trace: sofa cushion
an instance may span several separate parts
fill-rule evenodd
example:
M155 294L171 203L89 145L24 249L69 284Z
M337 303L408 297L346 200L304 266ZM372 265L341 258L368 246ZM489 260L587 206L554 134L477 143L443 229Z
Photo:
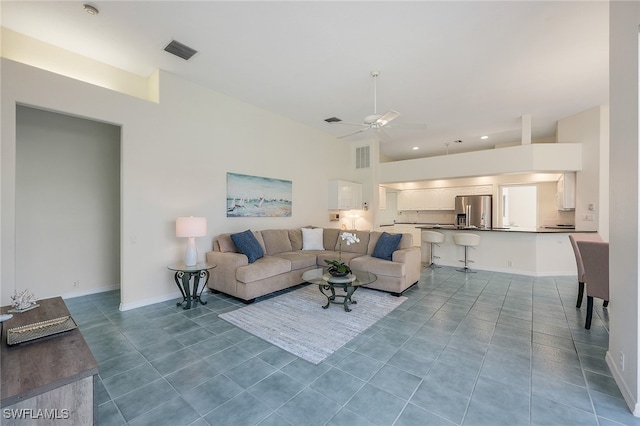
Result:
M290 229L289 231L288 229L289 238L291 243L292 251L302 250L303 242L302 237L302 233L301 229Z
M224 253L227 252L236 253L238 252L236 247L232 240L229 233L219 235L216 239L217 247L219 251Z
M276 254L275 256L281 258L291 261L291 270L297 270L306 268L316 266L316 254L309 252L296 251L294 252L284 252Z
M302 228L303 245L302 250L324 250L323 241L323 228Z
M353 253L366 254L367 252L369 241L369 231L341 231L338 236L334 249L336 251L340 251L340 242L342 252L349 252ZM359 239L359 242L348 245L345 239L344 241L341 236L343 232L355 233L357 238Z
M254 263L258 259L264 256L264 251L262 247L251 230L247 230L241 233L231 234L231 239L235 245L239 252L247 256L249 263Z
M272 255L284 252L288 252L292 251L292 246L289 238L289 234L288 230L284 229L275 229L273 230L264 230L261 232L265 245L266 250L266 254Z
M402 234L391 234L383 232L378 239L378 240L371 256L382 259L391 261L393 252L397 249L399 243L402 237Z
M269 256L267 255L248 265L239 267L236 270L236 279L241 282L248 283L268 278L291 271L291 263L289 260L273 256Z
M397 250L413 248L413 238L412 234L408 233L403 233L399 244L398 245Z
M323 249L329 250L333 250L335 247L337 242L338 236L341 231L340 229L329 228L324 229L323 241L323 245L324 245Z

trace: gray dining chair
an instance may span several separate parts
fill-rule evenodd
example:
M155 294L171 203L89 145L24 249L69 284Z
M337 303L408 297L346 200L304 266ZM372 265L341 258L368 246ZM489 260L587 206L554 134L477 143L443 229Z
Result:
M585 327L587 330L591 328L593 309L593 298L595 297L604 300L603 306L607 308L609 299L609 243L601 241L577 241L578 246L584 267L584 279L586 284L587 302L587 307Z
M570 234L569 237L573 250L576 261L577 270L578 276L578 293L576 307L580 308L582 303L585 285L584 277L585 273L582 258L577 243L579 241L602 241L601 237L597 234Z

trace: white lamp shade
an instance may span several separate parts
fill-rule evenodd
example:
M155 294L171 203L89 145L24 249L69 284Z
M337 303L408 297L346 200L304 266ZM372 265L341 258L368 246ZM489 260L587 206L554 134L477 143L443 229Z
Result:
M206 236L206 218L202 217L178 217L176 220L176 237L199 237Z

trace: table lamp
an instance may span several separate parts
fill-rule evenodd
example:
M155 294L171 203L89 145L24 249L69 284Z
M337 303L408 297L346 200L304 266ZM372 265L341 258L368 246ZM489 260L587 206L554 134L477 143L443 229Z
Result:
M352 213L348 215L351 220L351 228L352 230L356 230L356 222L360 217L360 215L356 213Z
M188 217L178 217L176 220L176 236L181 237L188 238L184 261L186 266L196 266L198 256L195 241L195 237L199 237L206 236L206 218L202 217L195 217L192 216Z

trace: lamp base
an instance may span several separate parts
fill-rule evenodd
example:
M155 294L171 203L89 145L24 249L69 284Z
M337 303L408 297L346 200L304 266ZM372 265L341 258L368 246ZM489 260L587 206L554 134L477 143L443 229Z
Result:
M188 240L184 260L185 266L195 266L197 263L197 249L195 243L195 237L189 237Z

